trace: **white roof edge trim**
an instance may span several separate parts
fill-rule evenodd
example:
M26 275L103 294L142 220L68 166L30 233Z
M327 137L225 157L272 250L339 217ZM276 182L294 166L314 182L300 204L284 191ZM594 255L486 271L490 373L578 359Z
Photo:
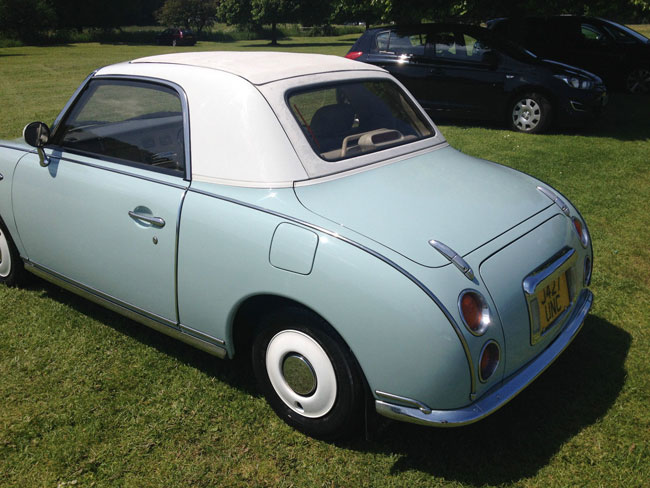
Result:
M290 188L294 186L294 181L267 182L251 181L243 181L225 179L203 175L193 174L192 181L231 186L254 188L265 188L269 189L284 188Z

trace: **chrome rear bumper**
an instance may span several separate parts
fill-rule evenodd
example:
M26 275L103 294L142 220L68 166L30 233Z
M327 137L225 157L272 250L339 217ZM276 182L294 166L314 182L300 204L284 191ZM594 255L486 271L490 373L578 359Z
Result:
M512 399L548 368L573 340L582 327L585 318L593 302L593 294L585 288L580 295L572 315L559 335L542 353L516 373L484 394L480 399L465 407L454 410L430 410L423 405L419 408L409 407L394 404L381 400L376 400L376 411L383 416L402 421L425 425L443 427L452 427L470 424L479 420L493 413Z

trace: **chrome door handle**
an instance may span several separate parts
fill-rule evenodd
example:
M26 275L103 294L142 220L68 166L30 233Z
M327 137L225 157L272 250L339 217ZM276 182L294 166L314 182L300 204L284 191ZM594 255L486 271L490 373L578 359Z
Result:
M129 211L128 214L131 217L148 223L156 227L161 228L165 226L165 222L163 218L141 214L133 211Z

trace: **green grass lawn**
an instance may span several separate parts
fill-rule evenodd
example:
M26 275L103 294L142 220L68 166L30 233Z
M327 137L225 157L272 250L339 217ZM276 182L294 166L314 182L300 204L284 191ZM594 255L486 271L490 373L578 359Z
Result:
M644 487L650 479L650 216L650 98L613 94L605 117L591 129L534 136L513 133L497 126L440 125L445 136L459 150L525 171L552 184L576 204L590 225L595 255L593 286L596 301L580 335L562 357L526 391L496 414L474 426L443 431L392 422L382 423L373 441L357 440L333 444L310 439L286 426L255 392L252 381L234 363L218 360L38 280L25 289L0 289L0 487L104 486L165 487L180 486L393 487L481 486L570 487ZM18 138L25 123L41 119L49 124L85 75L100 66L141 56L174 51L171 47L101 44L76 44L46 48L28 47L0 49L0 138ZM296 38L282 42L281 50L345 54L356 35L333 38ZM263 41L243 41L224 44L202 43L187 50L240 49L269 49Z

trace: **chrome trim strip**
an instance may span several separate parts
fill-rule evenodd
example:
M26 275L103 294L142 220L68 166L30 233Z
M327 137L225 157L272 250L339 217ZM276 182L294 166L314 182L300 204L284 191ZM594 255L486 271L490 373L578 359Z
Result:
M132 211L128 211L129 216L134 219L143 221L148 223L155 227L162 228L165 226L165 222L163 218L159 217L155 217L142 214Z
M574 339L580 330L593 301L593 294L585 288L581 293L576 307L573 312L569 321L563 330L553 342L533 360L516 373L484 394L478 401L467 406L453 410L434 410L427 414L423 413L419 408L414 408L397 405L377 399L375 403L376 410L379 414L397 420L429 426L448 427L454 427L470 424L482 419L496 411L515 397L549 367Z
M459 269L470 281L474 281L475 275L469 264L455 251L443 243L432 239L428 243Z
M167 186L184 190L187 189L187 185L182 185L160 180L150 177L145 176L114 168L111 168L89 162L81 161L67 157L55 156L51 154L50 157L63 161L65 161L110 172L143 180ZM48 148L51 152L56 152L53 148ZM26 152L29 152L35 155L35 150ZM120 163L110 162L112 164L118 164ZM153 171L152 174L156 174Z
M190 187L188 191L214 198L231 203L269 214L317 231L342 241L355 247L375 257L396 270L403 275L417 286L436 304L446 317L452 326L462 345L468 362L471 384L470 396L476 392L476 377L475 370L468 344L461 329L449 311L438 298L419 280L405 269L393 261L379 253L359 243L324 228L284 214L252 204L221 195L215 194L194 188Z
M148 312L128 303L88 286L75 281L48 268L28 260L25 260L25 269L42 278L52 282L68 290L81 295L92 300L92 298L86 295L91 295L105 301L151 320L153 320L167 326L176 328L177 324L159 315ZM50 276L55 281L50 280Z
M575 260L577 256L574 249L570 248L565 248L562 255L552 262L544 266L540 269L535 270L532 274L525 278L523 282L523 288L526 294L533 295L540 284L542 282L553 274L563 266L568 261L572 259Z
M426 405L416 400L376 390L375 395L385 400L402 403L418 409L420 411L425 414L430 414L433 410Z
M187 194L187 190L186 188L182 195L178 210L176 225L175 245L174 256L174 281L175 299L176 319L179 324L181 323L180 314L179 304L178 281L178 266L179 246L180 232L181 216L185 198Z
M30 272L56 285L128 318L181 341L222 359L226 357L227 351L223 346L211 343L189 334L185 333L178 328L176 324L156 315L146 312L126 303L68 279L54 272L25 259L25 269Z
M192 328L184 325L180 323L180 329L184 332L194 336L199 339L203 340L203 341L216 344L221 346L225 346L225 341L221 339L214 337Z
M541 192L557 205L562 211L566 216L570 216L570 211L567 204L558 196L552 191L546 188L537 185L537 189Z

